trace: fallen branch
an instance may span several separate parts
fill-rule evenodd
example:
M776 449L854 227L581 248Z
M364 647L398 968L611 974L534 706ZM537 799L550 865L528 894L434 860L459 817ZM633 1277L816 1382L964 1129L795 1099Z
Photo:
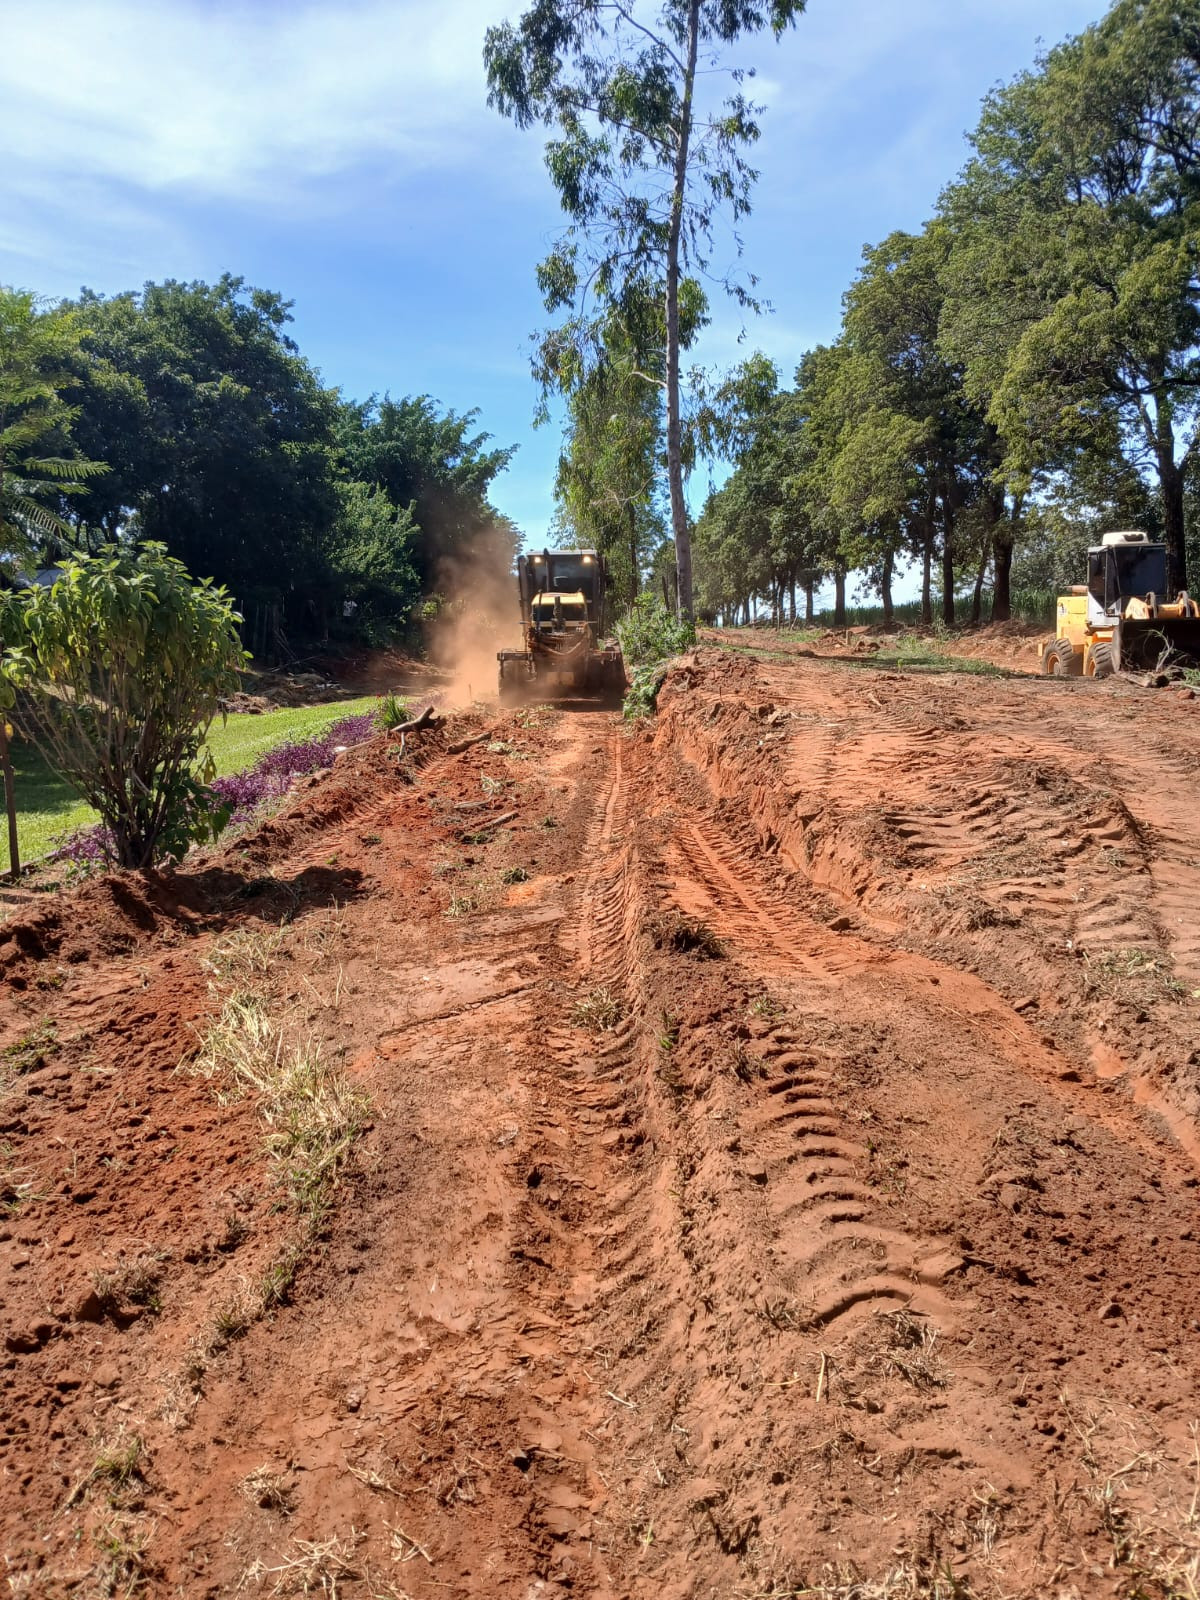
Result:
M472 746L481 742L489 737L489 733L485 732L456 742L448 747L447 754L452 755L460 754Z
M388 730L389 736L398 735L403 736L409 733L428 728L435 728L440 726L443 719L437 714L433 705L429 705L418 717L396 725Z
M481 833L493 831L518 816L517 810L512 810L493 818L478 818L478 825L469 830L473 838L477 839Z

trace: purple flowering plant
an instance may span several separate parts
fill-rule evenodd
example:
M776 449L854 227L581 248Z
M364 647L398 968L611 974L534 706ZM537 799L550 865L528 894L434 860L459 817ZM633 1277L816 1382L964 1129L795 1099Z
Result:
M299 777L331 766L337 749L362 743L379 729L377 712L365 712L339 719L309 739L285 742L266 751L254 765L238 773L216 779L210 787L227 814L224 826L245 824L265 804L281 799ZM114 864L116 857L109 831L100 823L65 834L50 859L85 874Z

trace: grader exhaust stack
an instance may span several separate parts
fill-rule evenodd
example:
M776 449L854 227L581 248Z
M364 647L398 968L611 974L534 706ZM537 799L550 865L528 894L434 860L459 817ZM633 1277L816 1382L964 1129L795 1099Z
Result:
M619 696L625 689L625 672L619 644L605 637L607 629L606 573L603 559L597 551L546 551L518 557L517 572L524 648L520 650L503 650L498 653L500 700L506 705L530 698L556 700L580 696Z
M1088 583L1074 586L1056 601L1056 637L1042 649L1042 668L1047 675L1105 677L1115 672L1158 672L1200 667L1200 607L1184 592L1171 601L1160 599L1166 589L1166 550L1164 544L1151 542L1145 533L1129 531L1104 534L1101 544L1088 550Z

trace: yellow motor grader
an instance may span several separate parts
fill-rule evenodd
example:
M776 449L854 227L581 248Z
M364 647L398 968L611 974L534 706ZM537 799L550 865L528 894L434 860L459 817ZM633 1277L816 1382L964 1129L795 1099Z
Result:
M619 698L626 688L622 653L616 641L606 638L607 608L605 561L598 551L544 551L518 557L517 573L524 648L498 651L500 700L505 705L532 698L555 700L582 695Z
M1087 584L1075 585L1056 599L1056 635L1042 650L1042 671L1047 675L1103 678L1117 672L1155 673L1200 666L1200 607L1183 591L1172 601L1161 600L1167 581L1166 547L1139 531L1121 531L1104 534L1100 545L1088 550Z

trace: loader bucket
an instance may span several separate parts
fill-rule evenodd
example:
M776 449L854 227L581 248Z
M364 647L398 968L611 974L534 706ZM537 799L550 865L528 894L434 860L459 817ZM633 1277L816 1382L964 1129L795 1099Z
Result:
M1114 630L1113 653L1116 670L1130 672L1152 672L1174 667L1200 667L1200 619L1186 616L1159 616L1151 618L1124 618Z

